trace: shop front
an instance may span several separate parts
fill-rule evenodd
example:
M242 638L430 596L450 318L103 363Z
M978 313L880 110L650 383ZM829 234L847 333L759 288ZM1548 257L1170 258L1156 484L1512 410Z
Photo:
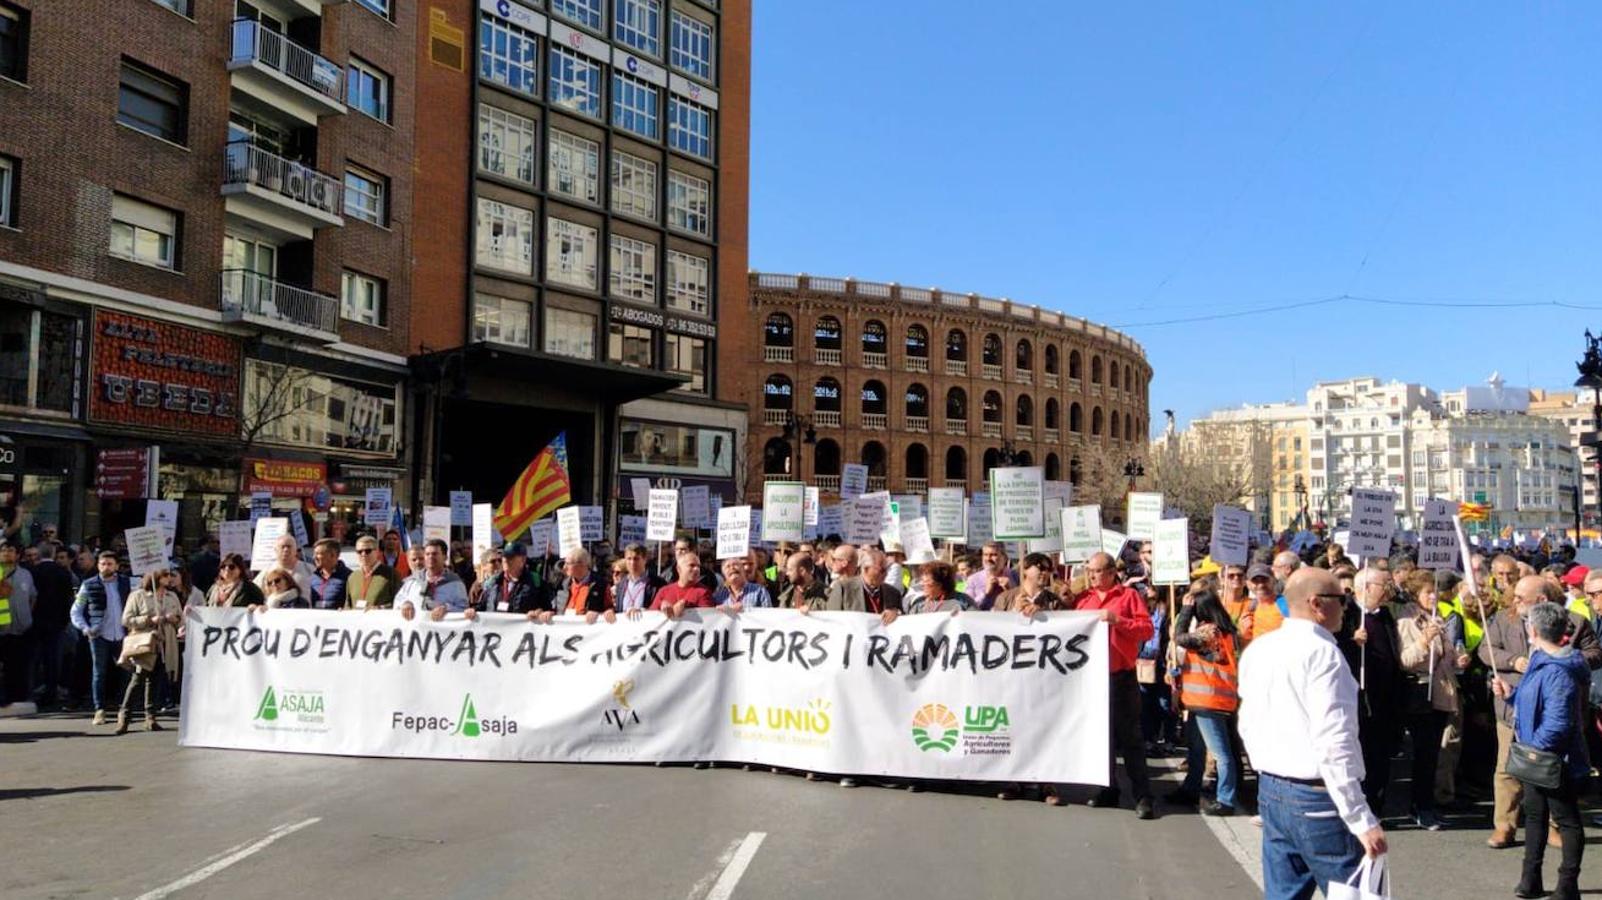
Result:
M675 489L706 485L711 497L721 497L724 504L738 504L745 471L738 449L744 446L747 414L742 406L707 401L690 403L661 397L631 402L621 409L617 463L618 509L625 515L645 515L633 504L632 479L649 478L652 488Z

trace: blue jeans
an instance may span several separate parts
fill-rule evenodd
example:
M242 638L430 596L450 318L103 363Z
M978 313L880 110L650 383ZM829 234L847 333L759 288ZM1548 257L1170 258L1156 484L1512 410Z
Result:
M1217 760L1217 778L1216 799L1218 803L1234 808L1237 804L1237 792L1240 775L1240 766L1233 749L1231 731L1232 717L1218 717L1193 713L1191 717L1192 729L1189 740L1186 776L1182 788L1190 794L1200 794L1205 766L1205 757L1209 753Z
M107 709L105 701L108 696L116 696L115 686L110 682L115 680L119 671L116 662L121 652L121 642L105 639L97 636L89 639L92 665L91 682L91 695L93 707L97 711L103 711Z
M1364 857L1362 846L1347 828L1327 790L1288 781L1266 773L1259 773L1259 810L1262 820L1262 860L1266 900L1309 900L1316 890L1327 894L1327 884L1348 879Z

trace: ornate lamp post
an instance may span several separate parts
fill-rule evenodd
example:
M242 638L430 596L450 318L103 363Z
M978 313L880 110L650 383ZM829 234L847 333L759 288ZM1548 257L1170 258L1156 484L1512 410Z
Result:
M1587 430L1590 436L1589 444L1591 448L1598 481L1598 490L1602 492L1602 346L1602 338L1594 337L1588 328L1584 333L1587 345L1582 359L1576 364L1581 376L1573 383L1575 387L1591 390L1593 404L1592 417ZM1578 491L1583 491L1584 474L1580 472ZM1580 540L1577 531L1576 546Z
M810 417L799 416L792 411L787 415L783 429L783 437L793 448L794 467L790 473L792 479L803 480L801 472L801 444L815 446L817 442L817 434ZM798 435L802 438L800 442L795 441Z

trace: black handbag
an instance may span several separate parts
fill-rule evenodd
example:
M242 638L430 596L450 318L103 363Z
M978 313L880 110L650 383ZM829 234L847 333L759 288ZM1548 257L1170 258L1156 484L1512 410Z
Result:
M1504 773L1535 787L1556 790L1562 784L1563 758L1558 754L1542 750L1515 741L1511 744Z

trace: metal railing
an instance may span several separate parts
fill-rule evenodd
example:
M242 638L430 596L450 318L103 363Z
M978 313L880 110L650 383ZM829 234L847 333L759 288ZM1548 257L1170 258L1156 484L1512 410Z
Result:
M815 363L823 365L842 365L842 350L838 349L815 348Z
M929 373L929 360L927 356L913 356L909 355L905 357L905 368L907 372Z
M789 419L792 410L784 409L765 409L763 411L763 424L766 426L777 426L781 427L785 425Z
M947 435L967 435L967 419L950 419L948 418L945 423L945 430Z
M886 430L888 425L888 416L884 413L865 413L862 414L862 427L866 429L875 430Z
M262 27L258 22L247 19L237 19L233 21L231 62L253 61L279 72L333 101L342 102L344 77L343 68L309 49L298 44L281 34Z
M862 356L862 365L867 368L886 369L888 366L888 353L863 351Z
M329 333L337 333L339 310L339 301L334 297L278 281L268 276L247 270L231 269L220 273L221 308L225 313L242 314L252 318L273 320Z
M342 215L342 182L303 164L279 156L245 141L235 141L226 145L223 184L248 184L263 188L316 211L336 216Z
M945 369L947 375L960 376L966 377L967 373L967 364L966 360L955 360L947 358L945 362Z
M764 345L764 361L770 363L794 363L794 346L782 346Z
M816 426L841 428L843 419L841 411L837 410L815 410L813 418Z
M927 433L929 430L929 417L925 416L914 416L908 415L905 419L905 427L908 432Z

